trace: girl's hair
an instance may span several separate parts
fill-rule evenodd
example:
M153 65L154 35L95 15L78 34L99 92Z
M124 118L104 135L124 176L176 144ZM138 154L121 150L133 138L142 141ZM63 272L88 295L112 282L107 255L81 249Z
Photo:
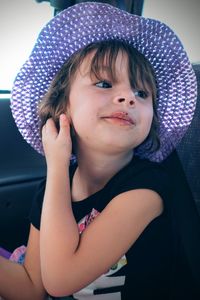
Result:
M102 65L106 65L108 72L109 72L108 77L115 82L117 79L115 64L117 56L120 51L127 54L128 60L128 72L130 83L133 89L142 89L147 92L151 92L153 100L153 119L149 135L143 143L148 139L148 150L153 152L159 148L160 142L157 134L158 120L156 106L156 95L157 93L155 77L153 69L151 65L145 57L130 45L124 41L118 40L110 40L106 41L93 43L81 49L72 55L63 65L54 78L47 93L46 93L39 106L40 130L46 122L48 118L52 118L59 131L59 118L60 114L66 112L66 110L70 92L70 87L75 77L77 71L85 58L89 53L94 52L94 55L91 61L90 72L91 76L95 76L96 78L101 80Z

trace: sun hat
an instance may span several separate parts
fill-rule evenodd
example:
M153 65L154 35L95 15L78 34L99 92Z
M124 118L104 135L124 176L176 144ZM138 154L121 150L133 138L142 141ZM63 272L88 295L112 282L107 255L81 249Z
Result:
M32 52L16 77L12 91L11 100L11 110L17 126L24 139L39 153L44 154L39 130L40 124L39 116L37 112L39 103L47 91L53 78L58 71L69 57L74 53L85 46L93 42L116 39L125 41L131 45L144 55L152 65L154 69L157 83L158 94L157 99L157 106L159 122L158 136L159 134L161 144L159 150L152 153L148 151L148 142L140 146L136 149L136 155L150 160L159 162L165 159L178 144L191 123L195 108L197 95L197 87L195 75L187 55L180 41L173 31L166 25L159 21L134 15L105 3L89 2L83 2L70 7L60 13L51 20L41 31Z

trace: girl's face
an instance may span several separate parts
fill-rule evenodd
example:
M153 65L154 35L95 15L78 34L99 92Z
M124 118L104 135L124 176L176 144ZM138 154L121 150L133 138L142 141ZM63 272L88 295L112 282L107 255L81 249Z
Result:
M76 134L76 145L79 151L83 147L89 148L95 151L100 151L106 153L113 154L125 152L129 153L134 148L143 142L148 135L150 130L153 117L152 95L150 91L145 92L143 88L133 90L130 84L127 69L128 59L125 53L119 52L117 57L115 66L116 70L117 80L113 81L109 76L109 72L105 63L100 71L101 80L90 74L90 65L94 52L91 52L84 60L76 74L71 86L67 110Z

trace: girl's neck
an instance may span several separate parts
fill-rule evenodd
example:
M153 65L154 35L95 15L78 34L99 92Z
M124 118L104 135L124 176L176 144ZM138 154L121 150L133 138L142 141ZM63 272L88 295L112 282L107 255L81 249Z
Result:
M74 175L72 186L72 195L73 201L78 201L88 197L89 196L102 189L109 180L125 166L130 162L133 156L133 152L131 151L125 154L107 155L100 154L94 153L92 155L88 152L77 156L78 166Z

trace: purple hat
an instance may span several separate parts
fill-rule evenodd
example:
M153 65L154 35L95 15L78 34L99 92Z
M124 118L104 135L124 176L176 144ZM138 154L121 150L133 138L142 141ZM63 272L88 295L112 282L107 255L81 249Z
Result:
M171 29L164 24L158 21L134 15L107 4L92 2L84 2L75 5L61 12L48 23L42 30L30 56L21 69L15 80L12 92L11 103L11 107L14 118L19 130L24 138L34 149L43 155L43 148L39 130L40 122L37 112L39 103L47 91L53 78L58 71L69 57L78 50L93 42L115 39L124 40L135 48L145 56L153 66L156 77L158 92L157 102L159 122L160 122L158 133L161 143L159 150L151 153L147 150L147 145L142 145L137 148L136 154L143 158L147 158L153 161L161 161L167 157L176 146L183 136L191 122L194 113L197 95L197 87L195 75L186 53L180 41Z

